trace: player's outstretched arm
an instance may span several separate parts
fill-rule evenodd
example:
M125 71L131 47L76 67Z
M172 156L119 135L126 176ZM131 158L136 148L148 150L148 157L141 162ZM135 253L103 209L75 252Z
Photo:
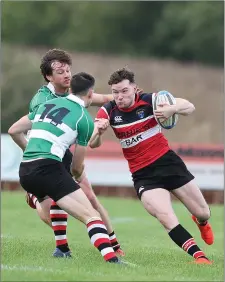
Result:
M176 98L176 105L161 104L161 106L159 103L157 110L154 111L155 116L158 118L164 118L166 119L170 117L174 114L177 114L185 116L190 115L195 109L194 105L188 101L184 99L178 98Z
M26 147L27 143L27 141L24 134L25 133L32 128L32 123L28 117L28 115L26 115L16 122L9 128L8 133L17 145L24 151Z
M109 120L107 119L97 119L95 123L95 127L91 138L89 142L89 146L92 148L96 148L101 146L102 142L102 138L101 138L104 133L107 129L109 125Z
M185 99L180 98L176 98L176 113L181 115L185 116L189 115L193 113L195 109L195 107L192 103Z
M100 147L102 143L102 135L100 135L97 129L95 129L89 143L90 148L94 149L95 148Z
M104 104L109 102L113 100L113 95L109 94L103 94L93 93L92 104L90 105L96 106L100 106L104 105Z
M79 121L77 125L77 134L76 145L74 149L73 157L71 167L71 172L72 174L78 182L81 182L84 177L85 177L84 166L84 161L87 149L88 143L92 135L93 131L93 123L92 119L90 123L86 117L86 113L85 115L83 111L80 116L82 117Z
M112 94L105 94L93 93L92 104L90 105L95 106L101 106L113 100L114 99ZM137 94L139 94L143 93L143 90L141 88L137 88L136 91Z

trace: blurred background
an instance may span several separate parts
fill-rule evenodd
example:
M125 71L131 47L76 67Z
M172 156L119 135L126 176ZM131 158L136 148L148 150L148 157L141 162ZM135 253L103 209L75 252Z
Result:
M53 48L61 48L67 50L72 56L73 62L72 73L83 71L89 72L96 77L96 93L111 93L107 83L110 74L117 69L126 66L135 72L137 85L148 93L166 89L177 97L186 98L195 104L196 112L188 118L180 118L176 128L165 132L173 149L177 151L194 174L208 201L223 202L223 185L224 181L223 170L224 150L223 142L224 130L223 123L224 101L223 89L224 77L223 69L224 61L224 1L190 1L179 2L175 1L127 2L96 2L92 1L78 2L45 2L39 1L29 2L2 2L2 97L1 101L2 111L2 137L1 160L3 189L18 189L18 167L23 153L10 139L7 133L8 128L19 118L28 112L28 107L32 97L44 82L40 74L40 60L47 50ZM106 133L104 146L96 150L89 150L87 161L88 174L97 193L106 195L135 196L126 162L121 155L121 150L111 130ZM98 108L91 106L90 111L94 118Z

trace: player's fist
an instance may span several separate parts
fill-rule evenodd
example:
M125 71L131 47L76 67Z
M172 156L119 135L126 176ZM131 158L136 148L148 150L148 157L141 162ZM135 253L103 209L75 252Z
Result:
M154 111L154 113L155 117L160 118L168 119L170 117L174 114L176 113L176 105L163 104L159 104L157 108L158 109Z
M136 93L138 95L143 93L143 89L142 89L138 87L137 86Z
M99 135L101 135L105 132L109 125L109 120L107 119L99 119L96 124L96 125Z

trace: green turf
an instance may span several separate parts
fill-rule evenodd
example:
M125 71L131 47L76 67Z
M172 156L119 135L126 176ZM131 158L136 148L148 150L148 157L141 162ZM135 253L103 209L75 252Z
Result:
M117 235L126 254L126 260L136 264L136 267L127 267L105 263L99 253L90 243L84 225L70 217L68 224L68 236L73 255L73 259L56 259L51 256L54 246L53 232L37 218L36 212L28 207L24 200L24 192L2 192L2 281L9 281L223 281L223 265L224 261L223 242L223 206L211 206L212 214L211 222L215 233L215 243L211 246L207 246L202 240L195 224L191 221L190 216L186 209L178 203L174 203L174 208L181 222L195 238L199 245L214 262L213 266L189 264L193 259L175 245L157 221L148 215L138 200L134 200L111 198L100 198L102 202L109 211Z

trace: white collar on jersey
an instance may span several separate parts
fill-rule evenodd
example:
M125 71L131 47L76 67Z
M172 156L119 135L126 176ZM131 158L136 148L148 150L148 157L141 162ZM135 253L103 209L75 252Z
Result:
M72 94L69 94L69 95L65 97L65 98L77 103L84 107L85 107L85 104L83 100L76 96Z
M60 97L60 95L57 95L55 91L54 85L53 84L49 82L47 85L47 87L52 93L55 97Z
M47 85L47 87L55 96L56 92L55 94L55 89L52 83L49 82Z
M70 95L66 96L66 98L75 102L79 104L84 107L85 107L85 104L83 100L76 96L72 94L68 94ZM54 86L53 84L49 82L47 85L47 86L49 89L56 97L61 97L57 95L56 95Z

